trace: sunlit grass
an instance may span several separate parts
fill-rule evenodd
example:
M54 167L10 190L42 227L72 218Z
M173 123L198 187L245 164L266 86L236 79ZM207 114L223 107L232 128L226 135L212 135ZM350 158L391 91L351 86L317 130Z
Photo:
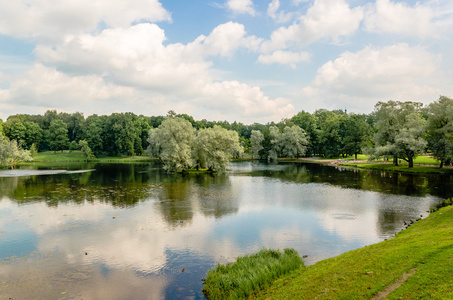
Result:
M34 158L36 163L41 163L72 162L85 162L86 160L81 151L77 150L71 151L66 150L62 151L53 151L39 152ZM91 162L108 163L119 163L142 162L147 162L156 160L146 156L119 156L115 157L109 156L104 156L106 157L101 157L90 160Z
M304 269L299 269L278 279L268 288L256 295L256 299L371 299L395 283L402 283L385 299L453 299L453 242L453 206L443 208L398 234L395 238L376 244L348 252L336 257L321 261ZM408 274L416 272L406 280L402 282L403 274Z
M267 250L265 249L255 254L239 257L236 262L225 265L220 264L215 268L208 272L205 284L203 291L208 299L244 299L256 291L265 287L278 277L284 275L293 270L301 267L302 261L296 251L292 249L285 249L282 253L278 250Z

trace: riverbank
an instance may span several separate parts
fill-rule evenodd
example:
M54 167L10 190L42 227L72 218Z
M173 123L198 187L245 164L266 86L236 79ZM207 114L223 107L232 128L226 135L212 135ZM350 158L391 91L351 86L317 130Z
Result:
M324 260L305 268L301 268L277 280L268 288L255 295L253 299L417 299L421 298L444 299L453 297L453 222L453 206L448 206L415 223L407 229L397 234L395 238L345 253L336 257Z
M34 158L35 162L33 163L56 163L54 162L63 163L82 163L86 162L86 158L83 156L82 151L76 150L74 151L62 151L53 152L55 151L40 152L36 154ZM156 161L156 159L153 159L147 156L118 156L114 157L110 156L101 157L92 159L88 162L101 163L122 163L145 162L149 162Z
M395 166L392 162L387 162L375 160L376 161L369 161L367 156L363 155L359 155L359 159L355 160L351 157L339 159L309 158L300 158L296 160L280 160L283 162L293 162L316 163L339 167L344 167L361 169L385 171L393 172L414 173L453 173L453 167L449 166L444 166L443 168L439 168L437 160L429 156L418 156L414 161L414 168L409 168L407 163L403 162L399 166Z

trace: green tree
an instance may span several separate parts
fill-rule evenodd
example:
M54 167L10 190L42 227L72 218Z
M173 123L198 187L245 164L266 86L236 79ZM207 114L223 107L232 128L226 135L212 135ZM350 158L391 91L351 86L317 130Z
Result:
M164 164L164 168L168 171L176 171L185 170L192 165L192 148L195 135L195 131L190 122L182 118L168 117L157 129L150 129L148 140L149 146L147 150L147 154L152 157L157 157L161 159Z
M8 138L6 136L5 137L1 131L0 134L0 165L5 165L7 164L9 159L12 155L12 150L10 146L10 142Z
M58 115L67 125L68 133L68 137L70 141L78 141L82 138L83 130L82 130L85 119L83 113L77 112L71 114L67 113L61 113Z
M50 149L56 151L60 150L63 151L63 150L68 148L69 144L67 125L60 119L56 119L56 120L51 121L49 129L49 139Z
M441 161L439 167L442 168L444 164L451 162L453 155L453 99L447 97L441 96L438 101L433 102L428 107L428 114L427 137L429 148L435 157Z
M280 140L278 142L280 146L283 156L293 158L305 155L307 149L308 141L304 130L299 127L300 126L292 126L284 127L283 132L280 136Z
M16 141L19 145L24 146L26 143L25 139L27 130L23 123L24 122L16 121L18 122L14 122L10 130L9 136L10 140L16 140Z
M18 162L25 161L25 162L29 161L33 161L30 151L21 149L17 142L14 140L10 140L1 133L0 134L0 165L12 164L13 165L17 164Z
M30 154L33 158L37 155L38 151L38 149L36 145L37 144L32 144L32 146L30 148Z
M88 144L88 142L84 140L80 140L78 144L78 148L82 151L83 156L85 157L86 161L89 161L93 159L94 157L93 153L91 149Z
M95 114L88 117L84 123L82 129L83 134L82 135L83 140L87 141L88 145L95 155L97 156L101 155L104 151L103 133L104 131L103 129L104 125L103 118L99 117L99 116Z
M277 160L280 153L281 147L281 142L280 144L281 137L281 133L277 126L271 126L269 127L270 145L271 145L270 149L268 153L268 158L267 156L268 161L275 161Z
M416 155L424 151L428 142L424 139L426 121L421 117L420 112L423 103L411 102L387 101L389 102L378 102L375 107L376 117L376 128L377 132L374 136L375 142L375 146L371 153L375 158L384 155L388 155L393 156L394 165L398 165L398 159L402 159L408 162L409 167L413 167L413 161Z
M339 156L342 148L342 141L340 132L341 124L341 120L346 116L340 111L330 111L323 109L321 109L314 112L318 120L318 140L319 146L318 153L323 155L327 157L335 157Z
M353 114L349 116L345 119L344 124L343 147L342 152L349 155L354 155L357 161L357 155L362 152L362 148L366 146L367 141L371 138L371 129L366 121L365 116Z
M253 157L259 157L259 154L260 152L263 148L263 146L261 145L264 140L264 136L262 132L258 130L252 130L251 135L250 141L251 143L251 152Z
M24 125L26 129L25 135L25 139L24 148L29 150L34 143L37 148L38 148L42 141L43 137L43 131L36 122L26 121L25 120Z
M239 141L239 136L237 132L232 130L227 130L217 125L211 128L200 129L197 133L193 149L193 165L199 166L205 168L205 167L212 171L213 170L224 171L231 161L232 156L234 151L241 152L242 150Z
M302 111L296 115L292 117L291 121L296 125L302 128L305 132L307 136L309 143L307 146L307 154L312 155L319 154L318 136L319 132L317 129L318 127L317 123L318 123L316 116L304 111Z

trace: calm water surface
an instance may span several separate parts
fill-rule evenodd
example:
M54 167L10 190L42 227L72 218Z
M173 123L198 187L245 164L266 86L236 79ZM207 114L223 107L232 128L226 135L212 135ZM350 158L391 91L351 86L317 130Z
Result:
M157 165L150 164L74 166L62 166L49 169L32 168L0 171L0 299L203 299L201 280L209 269L217 264L232 261L239 255L249 254L264 248L280 248L293 247L302 255L307 255L306 264L312 264L320 260L392 237L402 228L403 221L427 215L430 206L453 194L451 175L406 175L341 169L313 164L273 164L247 163L231 163L228 174L196 175L167 174Z

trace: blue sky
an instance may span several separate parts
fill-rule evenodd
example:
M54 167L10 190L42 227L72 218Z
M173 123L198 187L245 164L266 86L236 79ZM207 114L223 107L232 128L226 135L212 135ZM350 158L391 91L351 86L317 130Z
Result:
M453 97L453 2L448 0L399 1L395 0L222 0L215 1L101 0L59 0L18 0L0 2L0 118L6 120L8 116L16 113L41 114L50 109L67 112L82 112L86 115L129 111L146 115L164 115L170 110L191 115L198 119L238 121L245 123L279 121L303 110L313 112L317 109L344 109L357 113L370 113L378 101L397 100L430 103L442 95Z

